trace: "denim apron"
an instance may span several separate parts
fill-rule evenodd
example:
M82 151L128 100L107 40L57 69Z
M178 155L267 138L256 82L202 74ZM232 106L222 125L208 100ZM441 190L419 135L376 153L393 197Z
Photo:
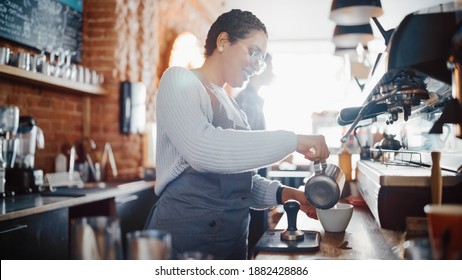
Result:
M254 172L247 172L231 174L203 173L188 167L184 172L166 186L147 222L146 228L162 229L171 233L172 237L173 254L190 251L200 251L211 255L216 259L247 259L247 241L250 218L249 211L249 196L251 191ZM237 126L234 121L229 119L223 106L206 83L202 81L210 97L213 110L213 126L225 129L234 129L247 130L250 128ZM241 111L231 98L239 113Z

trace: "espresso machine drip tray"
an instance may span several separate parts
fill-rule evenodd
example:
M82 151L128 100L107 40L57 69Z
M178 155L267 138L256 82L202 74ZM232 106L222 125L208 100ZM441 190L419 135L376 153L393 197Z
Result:
M280 252L314 252L319 250L320 243L321 237L319 232L315 231L302 231L304 235L303 240L291 240L287 241L281 239L281 235L284 230L267 230L263 235L257 243L254 248L255 251Z

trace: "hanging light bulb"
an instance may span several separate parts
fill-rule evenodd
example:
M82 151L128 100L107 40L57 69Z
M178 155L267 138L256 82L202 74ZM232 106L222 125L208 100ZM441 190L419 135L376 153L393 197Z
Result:
M355 25L351 26L337 25L334 30L333 38L332 40L337 48L356 48L360 44L366 46L368 42L374 39L372 28L370 24L364 24L362 25Z
M360 25L364 24L369 23L371 17L377 17L382 16L383 12L380 0L333 0L331 7L331 11L329 17L333 21L340 25Z

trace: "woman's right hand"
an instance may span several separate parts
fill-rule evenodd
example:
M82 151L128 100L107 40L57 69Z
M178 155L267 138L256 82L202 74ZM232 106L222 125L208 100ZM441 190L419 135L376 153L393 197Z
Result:
M329 157L330 153L326 143L323 135L297 135L297 147L296 151L299 153L304 155L306 159L313 161L323 161Z

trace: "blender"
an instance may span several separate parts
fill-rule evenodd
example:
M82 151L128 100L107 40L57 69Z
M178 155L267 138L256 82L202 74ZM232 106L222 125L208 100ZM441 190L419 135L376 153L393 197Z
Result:
M44 138L42 130L37 126L34 118L30 116L21 116L19 119L19 125L17 135L18 140L19 138L19 148L17 154L15 163L15 167L22 168L28 168L33 169L35 161L35 152L36 146L40 149L44 149Z
M16 138L18 142L18 147L15 159L14 166L6 169L6 188L9 193L29 193L34 191L38 191L43 184L43 170L34 168L35 160L35 153L36 147L40 149L44 149L44 136L42 130L37 126L34 118L30 116L20 116Z
M15 137L18 129L19 123L19 108L15 106L7 105L1 105L0 108L0 195L5 197L6 193L5 185L6 183L6 169L13 167L15 160L16 154L18 147L18 141Z

